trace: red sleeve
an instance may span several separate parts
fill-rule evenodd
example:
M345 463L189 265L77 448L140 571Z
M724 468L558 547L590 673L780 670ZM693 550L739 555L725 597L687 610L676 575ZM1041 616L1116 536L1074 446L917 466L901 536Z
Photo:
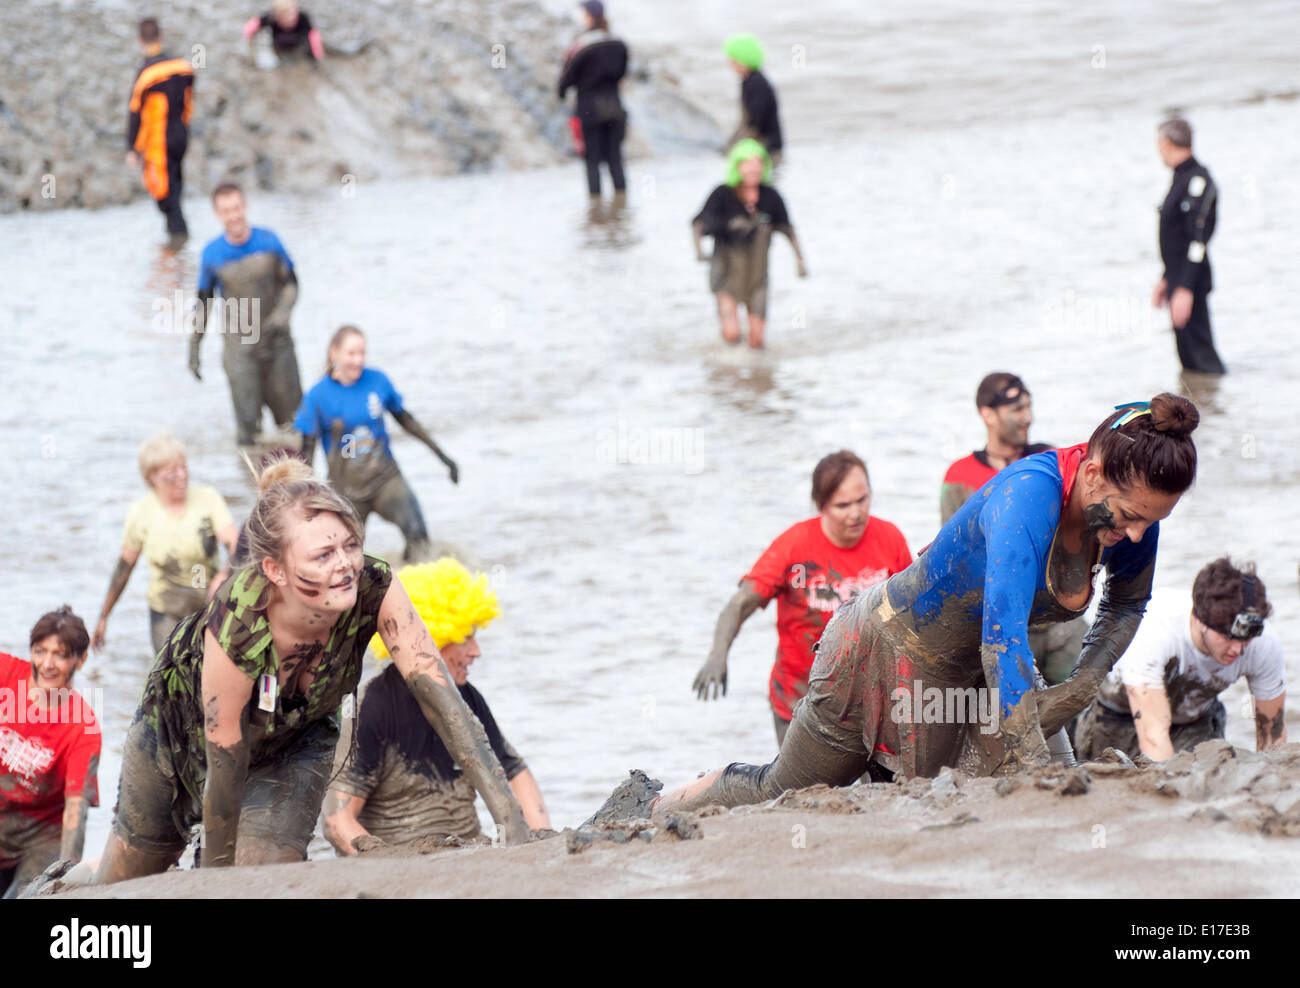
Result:
M797 540L798 530L803 523L799 523L779 535L753 565L743 579L751 581L766 605L788 581L792 550Z
M99 806L99 796L97 774L101 745L100 727L90 706L83 698L81 704L83 722L70 725L76 736L68 753L64 777L64 798L84 797L90 806Z

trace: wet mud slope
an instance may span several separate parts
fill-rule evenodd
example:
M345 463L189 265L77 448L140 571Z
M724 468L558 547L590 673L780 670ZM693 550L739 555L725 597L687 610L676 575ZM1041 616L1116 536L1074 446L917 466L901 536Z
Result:
M446 0L385 6L318 0L305 4L328 47L322 64L299 62L277 66L262 32L251 54L239 28L252 6L232 0L204 3L179 0L160 14L168 53L191 59L196 65L194 110L185 169L186 192L202 194L226 178L263 189L294 192L348 190L353 183L499 167L522 168L554 164L571 156L566 110L553 93L563 55L575 30L571 21L554 17L530 0ZM0 211L106 205L144 196L138 176L123 164L127 98L139 60L134 12L106 6L28 0L0 6ZM672 75L657 68L654 51L633 45L633 62L623 88L631 122L625 153L636 156L719 144L721 126L685 98Z
M65 894L136 897L619 896L1080 896L1085 897L1292 896L1300 866L1300 743L1261 756L1215 740L1160 765L1134 765L1120 759L1002 779L972 778L946 768L936 779L793 791L764 806L705 810L652 827L649 821L610 823L509 849L479 846L451 850L210 872L175 872L114 887Z

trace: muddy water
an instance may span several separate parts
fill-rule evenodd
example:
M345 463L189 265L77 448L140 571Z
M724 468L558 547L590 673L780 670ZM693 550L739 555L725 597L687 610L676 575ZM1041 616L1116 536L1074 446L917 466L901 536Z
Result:
M1035 394L1037 440L1079 442L1114 403L1184 387L1164 319L1145 304L1156 274L1155 211L1169 181L1151 146L1153 120L1182 93L1198 130L1197 150L1222 187L1212 306L1219 347L1232 372L1217 388L1199 384L1201 480L1164 528L1157 585L1188 585L1201 564L1221 552L1259 561L1294 675L1300 673L1294 511L1300 426L1294 388L1294 231L1300 227L1296 101L1254 97L1289 87L1278 48L1296 34L1289 4L1175 7L1183 24L1162 28L1161 5L1107 4L1095 15L1044 2L978 21L957 3L932 5L921 21L904 7L833 4L808 35L805 69L772 66L782 93L791 154L778 179L805 247L811 278L797 281L788 249L773 250L768 352L755 357L718 342L704 268L691 259L687 221L721 175L716 157L662 158L633 164L628 208L613 218L588 213L579 167L361 186L356 197L256 197L251 219L277 230L297 263L303 286L293 325L306 385L315 380L329 333L346 320L370 333L370 355L462 468L459 488L421 445L398 436L395 454L420 496L431 531L497 578L504 614L484 635L472 678L539 779L557 826L584 820L633 765L673 785L730 760L766 760L775 750L765 689L776 640L771 609L752 618L732 651L730 696L701 705L688 687L710 644L714 619L739 578L776 533L809 513L808 474L819 455L845 445L869 459L876 513L899 524L915 551L934 535L943 467L983 441L970 398L982 373L1003 366L1021 373ZM8 592L0 597L0 648L25 654L27 630L41 611L68 601L93 624L115 558L128 503L143 492L134 448L153 428L170 424L191 448L191 479L219 487L242 514L252 491L233 454L233 423L216 342L208 341L202 385L185 373L185 338L152 325L156 307L195 282L197 245L171 260L158 255L159 216L146 205L3 219L6 288L0 300L0 363L7 371L0 421L8 523L0 537ZM107 830L125 728L149 662L144 573L137 572L109 624L109 649L92 658L77 685L104 690L103 807L92 812L87 851L97 854ZM715 62L713 37L746 24L769 36L796 38L796 16L713 4L675 57L692 85L720 87L715 109L726 120L736 84ZM617 28L664 45L671 25L693 24L683 1L679 18L628 9ZM1228 697L1230 739L1254 744L1239 685ZM399 555L400 533L373 519L368 548ZM217 233L203 201L186 204L200 242ZM643 463L652 429L674 463ZM1106 44L1107 67L1090 69L1093 44Z

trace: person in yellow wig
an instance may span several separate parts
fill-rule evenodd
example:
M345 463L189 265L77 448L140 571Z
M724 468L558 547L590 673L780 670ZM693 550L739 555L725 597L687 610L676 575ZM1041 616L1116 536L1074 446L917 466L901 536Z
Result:
M443 741L420 712L395 665L389 664L365 689L358 709L354 737L324 803L324 834L342 856L383 844L400 844L431 836L453 836L468 840L481 834L475 804L476 791L460 771ZM503 736L484 698L468 681L469 667L481 654L475 635L499 614L499 606L485 574L472 574L454 558L443 557L434 562L404 567L397 575L426 626L462 696L481 723L531 829L550 829L550 821L538 784L522 758ZM388 659L387 650L377 634L370 645L380 661Z

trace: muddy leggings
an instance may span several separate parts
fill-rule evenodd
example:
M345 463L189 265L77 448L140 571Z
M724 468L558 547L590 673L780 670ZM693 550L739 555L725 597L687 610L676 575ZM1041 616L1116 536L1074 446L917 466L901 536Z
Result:
M51 864L59 859L61 848L61 830L60 837L36 843L24 849L19 858L17 863L0 869L0 898L9 899L16 898L31 881L38 876Z
M430 553L429 537L419 504L413 492L400 472L394 471L394 475L387 480L374 496L363 499L348 497L356 510L363 526L372 511L396 526L402 531L405 541L404 561L410 563L426 561Z
M238 829L239 836L289 850L304 860L318 818L339 734L329 721L319 721L305 729L297 740L272 763L248 768ZM169 753L147 721L138 718L130 727L124 747L121 780L111 829L131 848L154 855L181 854L193 829L202 823L202 803L181 787L173 774Z
M242 446L252 445L261 430L262 410L264 405L270 409L276 424L282 427L292 422L302 399L299 371L292 339L288 330L264 328L254 343L251 336L233 336L226 339L223 350L223 366L227 374L237 426L237 443Z

